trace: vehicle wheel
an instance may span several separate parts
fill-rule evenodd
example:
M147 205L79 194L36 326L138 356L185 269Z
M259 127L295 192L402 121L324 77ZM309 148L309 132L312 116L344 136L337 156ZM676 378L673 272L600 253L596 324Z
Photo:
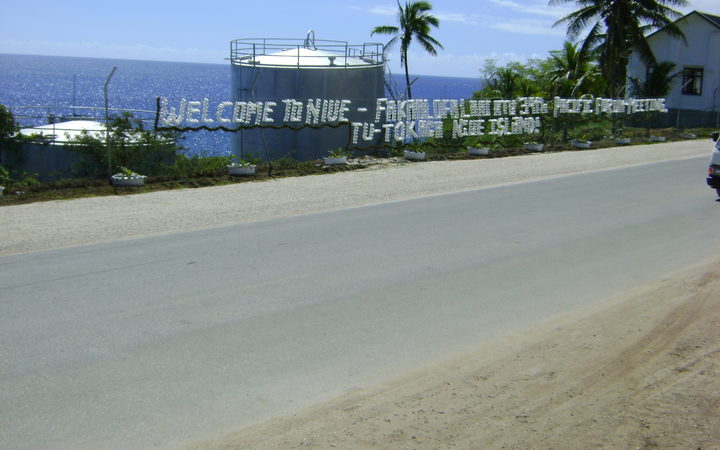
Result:
M716 192L719 198L720 196L720 188L718 188L717 187Z

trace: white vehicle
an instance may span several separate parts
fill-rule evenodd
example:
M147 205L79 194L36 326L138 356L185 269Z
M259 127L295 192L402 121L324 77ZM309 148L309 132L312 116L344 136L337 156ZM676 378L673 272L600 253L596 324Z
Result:
M715 189L720 198L720 133L717 132L712 133L712 138L715 144L711 157L708 173L707 183L711 188Z

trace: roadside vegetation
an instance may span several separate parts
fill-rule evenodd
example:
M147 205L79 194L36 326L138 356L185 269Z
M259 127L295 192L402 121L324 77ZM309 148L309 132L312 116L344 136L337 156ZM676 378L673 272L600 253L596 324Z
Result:
M287 158L267 162L252 161L257 167L256 175L249 177L236 177L228 175L227 166L236 160L231 156L188 155L166 137L148 136L154 134L151 130L135 131L142 135L141 144L129 142L122 137L111 150L114 160L113 167L128 166L147 175L145 185L140 187L118 187L111 184L107 175L106 147L103 142L88 136L80 137L77 151L87 156L76 169L83 175L41 183L34 174L13 172L12 168L0 167L0 186L5 186L5 194L0 199L0 206L94 196L125 195L165 190L206 187L249 182L266 181L286 177L317 175L360 169L379 164L409 164L402 157L404 149L424 151L428 161L496 158L522 155L532 153L522 147L529 137L523 135L489 136L459 139L429 140L413 146L395 146L368 152L353 152L349 165L327 166L320 160L302 162ZM612 133L613 121L605 120L574 122L566 130L570 135L593 141L592 150L616 146ZM545 143L545 152L578 151L564 137L561 123L559 129L549 125L537 138ZM713 130L707 129L677 130L673 129L652 130L663 135L669 141L686 139L685 134L692 133L699 137L708 137ZM626 127L623 135L632 139L633 144L649 144L646 128ZM471 156L467 149L473 147L490 148L487 156ZM3 150L17 143L7 140L0 143ZM124 118L114 123L124 128L127 123Z
M17 135L18 125L10 112L0 104L0 149L5 167L0 166L0 183L5 189L0 205L88 196L124 194L168 189L200 187L292 176L303 176L363 168L378 162L367 157L393 158L384 162L401 163L404 149L424 151L428 160L505 157L527 153L523 146L528 140L544 144L544 151L561 151L573 149L571 141L591 141L593 149L614 146L619 138L630 139L633 144L647 143L653 134L661 135L667 140L709 136L711 129L653 129L654 112L630 116L563 115L559 117L544 115L540 132L536 135L486 135L478 137L453 138L451 119L446 121L443 138L393 145L363 153L353 151L351 165L326 167L322 161L297 162L289 158L267 162L245 161L257 165L257 174L250 178L228 176L227 165L238 162L231 156L189 155L181 145L181 134L146 129L142 122L127 114L114 117L109 123L107 140L85 134L67 146L82 156L72 170L72 175L56 181L41 182L36 175L19 171L19 146L24 142L43 142L38 136L24 137ZM670 28L678 39L685 39L671 22L680 15L669 6L685 6L685 0L584 0L575 2L579 9L560 20L555 26L566 25L568 38L562 49L549 52L548 58L501 64L488 59L480 70L484 87L472 96L476 99L507 99L532 96L546 98L551 105L554 97L570 98L621 97L628 95L647 97L664 97L676 81L677 71L672 63L655 60L643 36L661 27ZM393 36L384 48L400 43L401 63L405 71L406 85L404 90L392 89L400 99L412 98L408 59L409 47L414 40L429 54L436 55L442 45L429 33L440 26L440 20L431 14L432 5L425 1L406 1L404 5L398 2L398 24L374 27L370 34L385 34ZM632 48L640 49L643 60L651 67L645 80L632 79L625 85L627 61ZM109 181L110 175L123 169L147 176L144 187L113 187ZM469 156L467 148L490 148L488 156ZM570 0L550 0L550 6L574 2Z

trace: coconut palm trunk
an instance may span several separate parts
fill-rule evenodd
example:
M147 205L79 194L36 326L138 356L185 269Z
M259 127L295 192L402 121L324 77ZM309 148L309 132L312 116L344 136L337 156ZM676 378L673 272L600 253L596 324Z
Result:
M443 48L441 44L434 38L430 34L431 27L439 27L439 19L427 13L432 9L432 5L425 1L407 1L403 7L398 0L398 16L399 26L389 25L375 27L370 34L383 34L394 35L385 46L385 50L390 49L399 39L400 43L400 53L401 63L405 72L407 98L412 98L410 78L409 74L408 55L409 46L414 39L418 41L425 51L434 56L437 56L437 48Z

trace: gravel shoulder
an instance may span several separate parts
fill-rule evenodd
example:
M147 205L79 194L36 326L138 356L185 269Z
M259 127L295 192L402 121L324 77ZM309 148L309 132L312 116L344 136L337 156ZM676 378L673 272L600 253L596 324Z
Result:
M620 147L588 151L574 151L503 158L395 164L354 171L194 189L177 190L122 196L85 198L0 207L0 255L4 255L163 234L204 229L407 199L489 187L538 179L661 161L710 155L711 144L706 139L650 145Z

